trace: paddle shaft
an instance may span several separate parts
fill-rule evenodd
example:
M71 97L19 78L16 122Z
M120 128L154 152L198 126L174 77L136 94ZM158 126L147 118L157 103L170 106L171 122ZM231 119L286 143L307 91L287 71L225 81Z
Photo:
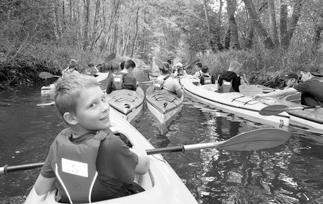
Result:
M207 148L215 148L213 147L234 151L246 151L257 150L275 147L284 143L289 139L290 135L288 132L282 130L271 128L264 128L239 134L227 140L218 142L206 143L186 145L182 145L171 147L160 148L154 149L149 149L145 151L149 155L153 154L157 154L169 152L184 152L188 150L202 149ZM31 164L27 164L14 166L10 166L6 165L0 168L0 175L21 170L26 170L41 167L44 163L33 163Z
M199 144L185 145L181 145L170 147L161 148L151 149L146 150L147 155L151 155L156 154L171 152L184 152L190 150L200 149L214 147L218 146L220 144L224 143L225 141L221 142L216 142ZM42 162L38 162L40 163L34 163L19 165L10 166L6 165L2 167L0 167L0 175L4 175L8 173L25 170L28 170L42 167L44 163Z

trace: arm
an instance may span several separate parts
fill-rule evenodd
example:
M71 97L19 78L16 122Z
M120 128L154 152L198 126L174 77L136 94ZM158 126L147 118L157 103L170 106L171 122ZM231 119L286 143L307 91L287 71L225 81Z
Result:
M135 173L137 174L141 174L141 175L146 173L149 169L150 164L150 160L148 156L142 155L138 155L138 162L135 169Z
M55 178L46 178L44 177L40 174L37 179L34 186L27 197L25 201L25 204L31 204L43 202L46 198L48 193L54 189L54 186Z

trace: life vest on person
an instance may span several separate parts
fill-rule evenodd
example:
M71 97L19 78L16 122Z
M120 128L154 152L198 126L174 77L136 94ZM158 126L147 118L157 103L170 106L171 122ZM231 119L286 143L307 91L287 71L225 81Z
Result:
M113 78L113 83L116 89L118 90L122 89L123 78L124 74L123 73L121 74L115 74Z
M200 83L203 85L210 84L212 83L211 78L211 76L207 73L203 73L200 79Z
M101 142L106 138L107 134L103 131L101 131L85 141L79 144L75 144L69 140L71 133L69 129L64 129L60 134L55 141L56 143L56 148L54 151L56 158L56 162L54 165L55 174L64 192L59 192L63 202L78 203L91 202L92 189L96 180L98 174L96 167L96 160L98 152Z

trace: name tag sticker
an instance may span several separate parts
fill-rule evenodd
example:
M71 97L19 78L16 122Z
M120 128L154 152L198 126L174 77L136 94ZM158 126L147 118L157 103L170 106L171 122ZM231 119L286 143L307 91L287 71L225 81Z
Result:
M62 171L66 173L67 173L84 177L88 177L88 164L86 163L75 161L63 158L62 157L61 163L62 161Z
M121 82L121 78L115 78L115 80L114 78L115 82Z

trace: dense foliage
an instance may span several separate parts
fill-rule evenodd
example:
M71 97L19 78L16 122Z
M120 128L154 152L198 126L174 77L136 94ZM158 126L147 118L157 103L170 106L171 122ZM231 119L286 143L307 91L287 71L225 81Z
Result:
M31 79L22 77L27 73L36 73L41 70L49 69L55 71L63 69L71 58L79 59L84 66L89 63L102 63L108 54L115 53L119 56L128 56L142 59L146 64L153 64L152 61L160 61L171 59L187 64L198 57L215 72L226 69L231 59L236 59L243 63L245 70L249 73L256 71L260 73L302 69L309 66L315 66L323 68L323 51L321 37L321 32L323 28L323 2L319 0L174 0L68 0L49 0L45 1L37 0L1 0L0 5L0 83L5 81L11 85L16 85Z

